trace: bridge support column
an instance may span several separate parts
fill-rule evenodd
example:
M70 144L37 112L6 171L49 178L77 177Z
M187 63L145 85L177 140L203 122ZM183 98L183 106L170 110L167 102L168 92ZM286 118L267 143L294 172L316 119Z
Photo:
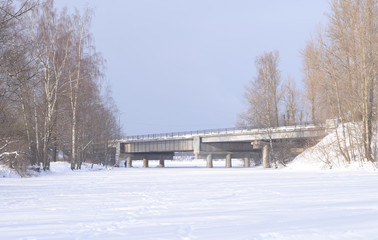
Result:
M249 168L250 166L250 159L247 157L245 157L244 160L244 168Z
M207 157L207 168L213 168L213 163L212 154L209 154Z
M164 159L160 159L159 162L159 167L161 168L165 167L165 163Z
M147 158L143 158L143 166L144 168L148 168L148 159Z
M119 141L116 145L115 161L117 163L119 163L120 159L120 151L121 145L120 147L121 143Z
M262 153L262 158L263 166L264 168L268 168L272 167L270 165L269 149L269 145L267 144L266 144L263 146Z
M226 168L231 168L232 167L232 163L231 154L227 154L226 159Z
M131 157L127 157L126 162L126 166L127 168L131 168L132 166L132 161Z
M199 155L201 154L199 154L201 150L201 137L197 136L194 136L193 139L193 151L195 158L195 159L199 159Z

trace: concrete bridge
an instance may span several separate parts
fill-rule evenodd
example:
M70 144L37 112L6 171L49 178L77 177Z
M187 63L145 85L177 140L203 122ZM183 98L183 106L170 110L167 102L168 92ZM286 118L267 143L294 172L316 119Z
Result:
M231 158L244 159L244 167L250 167L250 160L257 161L262 161L264 167L270 167L270 155L279 148L289 150L292 155L298 154L306 145L319 139L326 135L326 128L321 126L309 125L301 125L299 126L289 126L273 128L253 129L246 129L236 128L170 133L129 136L124 139L114 141L113 146L115 149L115 157L118 162L125 159L127 167L132 167L132 161L137 160L143 160L143 166L148 167L148 160L160 160L160 167L164 167L164 160L172 159L176 152L192 152L196 159L207 159L207 168L213 167L213 159L226 159L226 167L231 167Z

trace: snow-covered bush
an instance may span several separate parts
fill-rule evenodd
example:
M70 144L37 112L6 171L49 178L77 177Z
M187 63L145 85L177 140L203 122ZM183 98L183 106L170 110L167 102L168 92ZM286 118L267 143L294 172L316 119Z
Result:
M9 168L14 170L21 176L25 176L28 174L27 171L30 165L29 156L27 152L28 152L26 143L22 141L18 140L4 139L5 140L0 140L0 164L9 167Z

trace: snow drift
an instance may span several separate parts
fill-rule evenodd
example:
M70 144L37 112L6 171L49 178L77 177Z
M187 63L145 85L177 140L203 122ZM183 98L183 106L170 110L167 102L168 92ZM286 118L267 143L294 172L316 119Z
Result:
M376 171L378 166L374 163L368 161L363 157L364 153L363 146L361 146L362 140L362 135L360 131L361 127L357 124L353 123L344 124L344 129L341 125L336 129L331 132L316 145L307 149L293 160L288 166L289 169L300 170L325 170L329 169L346 170L355 170L362 169L370 171ZM343 153L350 156L352 162L348 163L345 159ZM377 142L375 137L375 142Z

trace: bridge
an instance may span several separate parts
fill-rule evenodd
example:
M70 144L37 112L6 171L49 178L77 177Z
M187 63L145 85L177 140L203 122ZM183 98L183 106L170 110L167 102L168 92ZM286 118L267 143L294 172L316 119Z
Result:
M240 128L232 128L172 133L140 135L134 136L129 136L124 139L114 141L111 146L115 149L114 156L117 161L124 160L127 167L132 167L132 161L139 160L143 160L143 167L148 167L148 160L159 160L159 166L164 168L164 160L173 160L175 153L186 152L192 152L196 159L206 159L208 168L213 167L213 159L226 159L225 167L231 168L232 158L244 159L244 167L250 167L250 160L262 162L265 168L270 167L270 157L274 151L277 155L277 149L284 150L294 156L303 150L303 148L325 136L327 132L327 128L322 126L308 125L299 125L273 128L248 129Z

